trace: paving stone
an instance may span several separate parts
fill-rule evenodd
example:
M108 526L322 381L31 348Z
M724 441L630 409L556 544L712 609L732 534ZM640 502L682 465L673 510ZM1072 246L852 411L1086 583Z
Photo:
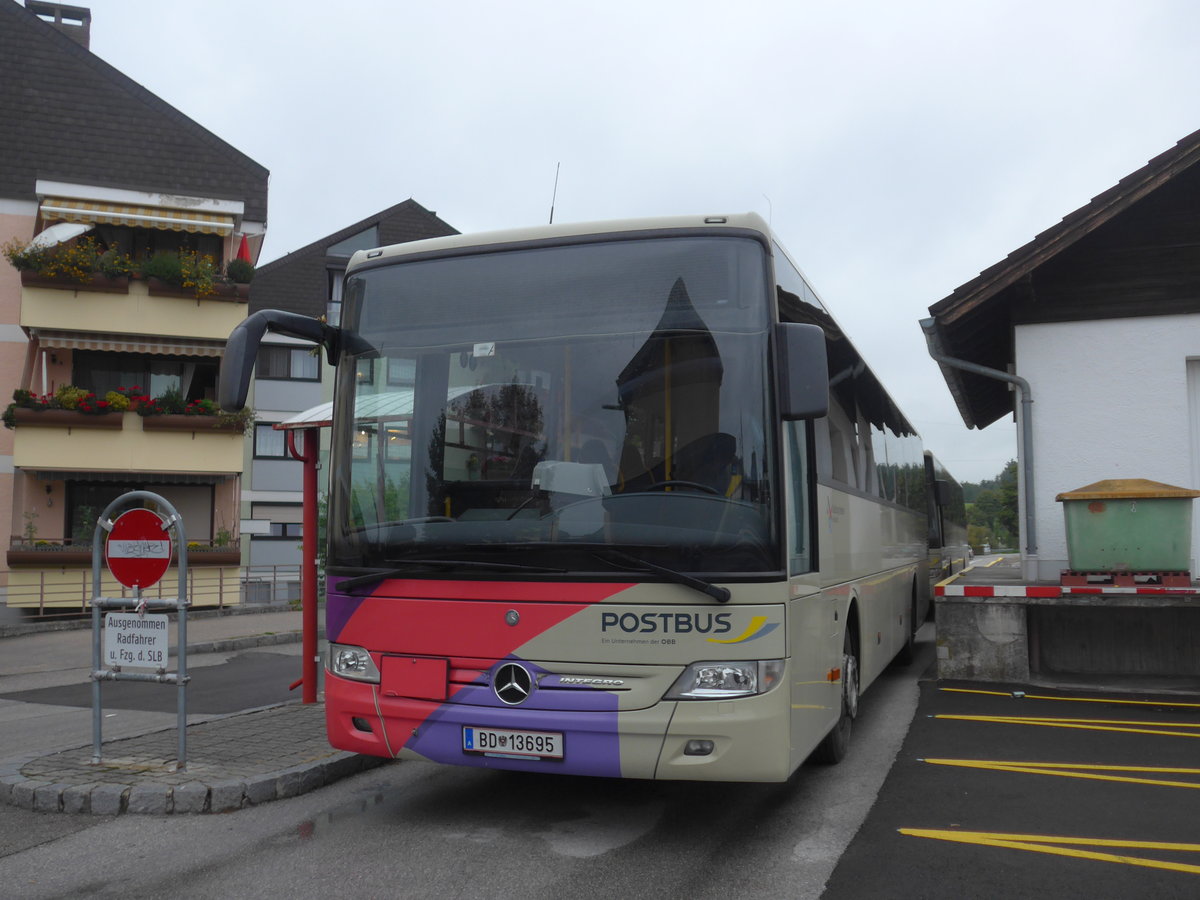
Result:
M90 797L92 815L119 815L123 810L123 802L130 789L127 785L113 784L100 784L92 790Z
M160 784L139 784L131 787L129 793L126 808L126 813L135 814L164 815L167 811L168 788Z
M173 814L196 814L206 812L209 790L208 786L201 782L193 781L185 784L175 786L172 792L173 806Z

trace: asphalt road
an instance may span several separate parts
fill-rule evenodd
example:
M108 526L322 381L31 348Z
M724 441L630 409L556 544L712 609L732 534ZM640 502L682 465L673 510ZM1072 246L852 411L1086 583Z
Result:
M888 670L864 696L850 753L840 766L805 766L785 785L733 785L649 782L527 775L408 762L382 767L306 795L221 816L119 817L113 819L39 814L0 805L0 857L5 899L77 897L149 898L274 897L475 897L541 900L642 897L686 898L818 898L840 855L868 813L910 723L917 699L916 676L933 661L932 628L926 628L917 664Z
M1200 699L1193 695L1143 695L1108 692L1071 692L1020 686L922 682L920 706L903 746L867 820L839 862L825 894L826 900L905 898L1087 897L1091 900L1126 900L1133 897L1194 898L1200 895Z
M294 653L296 647L284 645L287 652L267 651L242 651L218 665L202 665L189 668L191 679L187 691L188 713L198 715L223 714L296 700L299 692L289 690L289 685L300 677L301 661ZM175 686L147 683L114 681L102 683L102 704L105 709L172 713L176 712L177 692ZM90 709L92 704L91 681L1 694L0 700L46 705Z

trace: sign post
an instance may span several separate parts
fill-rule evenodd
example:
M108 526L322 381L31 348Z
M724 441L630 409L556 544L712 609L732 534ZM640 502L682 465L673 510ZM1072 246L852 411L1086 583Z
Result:
M131 491L111 502L98 519L93 538L93 746L93 765L102 762L102 681L145 681L177 685L178 753L176 771L186 770L186 686L190 679L186 669L187 567L186 538L181 517L165 498L148 491ZM178 556L178 597L146 599L141 592L157 583L167 571L176 547ZM178 671L167 672L169 615L146 614L147 606L177 610ZM101 588L102 556L116 582L132 590L133 597L103 597ZM166 512L165 516L140 506L127 510L114 520L109 517L116 511L147 500ZM129 671L125 669L150 669L154 671Z

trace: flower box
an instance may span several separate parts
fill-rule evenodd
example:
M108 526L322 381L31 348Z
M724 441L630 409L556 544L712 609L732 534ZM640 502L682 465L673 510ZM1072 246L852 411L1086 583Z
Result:
M222 421L219 417L206 415L162 414L142 416L142 426L144 431L188 431L192 432L211 431L230 433L244 433L245 426L243 421Z
M28 287L36 287L85 292L128 293L130 280L127 276L110 278L100 273L93 273L88 281L82 282L75 279L57 276L50 277L31 270L22 270L20 274L22 285Z
M198 298L195 288L184 288L174 286L156 277L151 276L146 279L149 293L153 296L208 300L227 300L235 302L244 302L248 300L249 292L249 284L213 283L212 292Z
M111 413L83 413L75 410L57 409L46 409L42 410L25 407L16 407L12 411L14 425L53 427L104 429L121 429L123 425L123 415Z

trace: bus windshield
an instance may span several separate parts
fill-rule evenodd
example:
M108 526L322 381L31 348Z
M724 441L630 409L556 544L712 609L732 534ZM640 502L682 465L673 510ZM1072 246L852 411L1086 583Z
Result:
M768 391L768 262L762 244L747 237L660 237L507 249L395 261L351 272L345 287L342 326L346 336L338 373L329 519L331 567L382 567L453 562L493 567L519 564L593 573L637 562L706 575L778 572L781 556L771 480L776 470Z

